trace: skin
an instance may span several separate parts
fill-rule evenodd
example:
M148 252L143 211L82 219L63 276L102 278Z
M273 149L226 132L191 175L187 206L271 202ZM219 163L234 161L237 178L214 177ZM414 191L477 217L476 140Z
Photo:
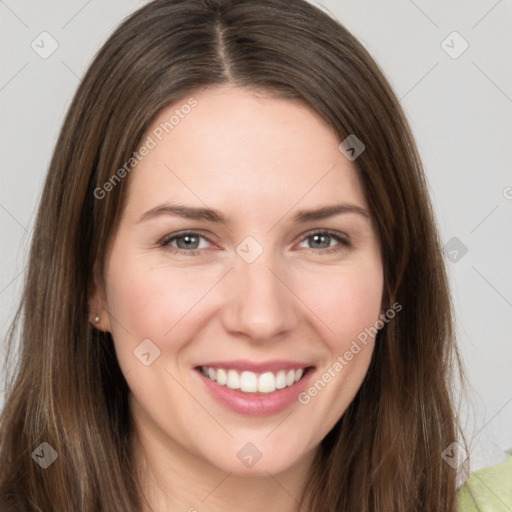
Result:
M354 164L338 150L340 140L318 115L300 102L274 98L243 89L224 86L195 93L198 104L131 172L126 205L105 260L105 283L96 276L90 320L99 312L102 318L94 327L112 333L119 362L128 383L136 432L133 447L144 488L154 511L259 511L269 509L294 512L317 448L353 400L368 369L374 344L373 338L306 406L296 402L279 414L258 418L236 414L214 401L204 389L194 366L206 361L229 359L308 361L315 365L317 378L350 348L353 339L380 318L383 287L383 272L378 235L371 219L352 212L297 225L292 216L299 210L346 202L369 210ZM162 215L139 221L144 213L167 202L218 210L227 218L225 224ZM172 253L184 246L183 239L172 241L170 246L158 245L163 236L190 229L201 235L199 248L181 249L195 255ZM133 354L143 339L149 339L160 349L160 356L146 367ZM235 250L247 236L253 237L264 251L253 263L247 263ZM244 466L236 454L247 442L255 444L263 456L251 469ZM315 244L311 230L333 230L351 241L350 248L328 236ZM162 111L144 138L187 100L189 96ZM339 251L326 255L325 247L339 247Z

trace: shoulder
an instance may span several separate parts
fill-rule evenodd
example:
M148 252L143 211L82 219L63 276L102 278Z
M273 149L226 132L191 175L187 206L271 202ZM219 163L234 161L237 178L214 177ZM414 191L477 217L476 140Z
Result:
M512 454L507 453L507 461L496 466L486 467L472 473L460 491L458 502L458 512L508 512L512 510Z

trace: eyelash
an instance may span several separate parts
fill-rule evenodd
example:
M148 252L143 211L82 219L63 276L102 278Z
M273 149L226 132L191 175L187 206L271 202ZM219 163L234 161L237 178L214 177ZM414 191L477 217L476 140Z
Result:
M316 235L326 235L340 243L337 245L323 249L305 248L321 255L333 254L341 251L344 249L351 247L351 242L336 232L328 230L319 230L308 233L301 241L301 242ZM169 245L174 240L188 236L202 238L212 243L207 237L196 232L190 231L168 235L161 239L158 245L164 248L172 247L172 254L180 254L188 256L197 256L202 249L186 250L175 248Z

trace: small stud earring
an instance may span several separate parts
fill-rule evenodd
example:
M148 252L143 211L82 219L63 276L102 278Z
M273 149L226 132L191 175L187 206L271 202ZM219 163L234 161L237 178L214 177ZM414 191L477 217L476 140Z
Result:
M94 318L94 323L98 323L100 320L100 316L98 315L97 314Z

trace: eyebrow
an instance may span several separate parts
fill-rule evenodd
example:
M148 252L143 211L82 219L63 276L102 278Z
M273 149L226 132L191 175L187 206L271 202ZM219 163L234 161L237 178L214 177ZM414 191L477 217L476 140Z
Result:
M221 213L216 210L208 208L199 208L168 204L163 204L147 211L139 218L138 223L164 215L180 217L193 220L201 220L214 223L225 223L226 219ZM293 217L293 222L298 223L305 223L311 221L326 219L337 215L350 213L362 216L369 220L370 216L369 212L365 209L355 204L344 203L329 205L314 209L305 210L301 210L295 213Z

